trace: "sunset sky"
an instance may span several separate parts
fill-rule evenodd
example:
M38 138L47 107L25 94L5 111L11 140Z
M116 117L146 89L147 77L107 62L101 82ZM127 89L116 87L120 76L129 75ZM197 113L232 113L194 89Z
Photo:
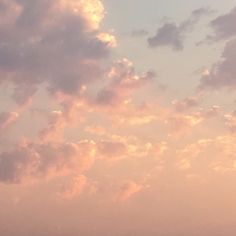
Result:
M236 236L236 41L236 0L35 0L0 0L0 236Z

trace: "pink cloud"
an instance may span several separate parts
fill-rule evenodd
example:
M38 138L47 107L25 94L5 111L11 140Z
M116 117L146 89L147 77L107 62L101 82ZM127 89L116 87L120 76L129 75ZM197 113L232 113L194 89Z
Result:
M94 144L90 142L86 141L82 142L77 143L51 143L45 144L29 143L19 146L14 149L10 151L2 152L0 155L0 181L4 183L12 183L31 182L40 179L54 178L59 176L63 176L70 175L74 173L81 173L86 170L90 168L94 161Z
M143 185L140 185L132 181L127 181L121 186L119 191L116 194L114 198L115 201L119 201L122 202L126 201L134 195L141 191L144 187Z

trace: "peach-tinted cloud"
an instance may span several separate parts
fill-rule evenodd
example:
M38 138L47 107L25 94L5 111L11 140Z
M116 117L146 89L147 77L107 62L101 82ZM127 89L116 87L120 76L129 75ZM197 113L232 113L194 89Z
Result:
M150 71L142 75L138 75L135 71L135 67L131 61L127 59L123 59L115 63L111 68L108 74L109 82L108 80L108 85L100 91L99 91L97 96L96 99L96 103L103 105L111 104L112 105L116 104L128 99L131 94L136 90L152 81L156 74Z
M30 143L26 143L22 145L17 146L15 149L1 153L0 158L0 181L6 183L18 183L36 180L42 178L54 178L58 176L63 176L72 174L74 172L82 172L86 170L93 164L95 154L94 145L92 142L84 141L79 143L52 143L44 144Z
M127 181L121 186L119 191L116 194L114 198L115 201L120 201L122 202L127 200L133 196L134 195L141 191L144 187L143 185L138 184L133 181Z
M181 134L187 132L191 132L194 127L202 123L207 120L214 118L216 118L219 114L220 107L218 106L213 106L207 109L198 108L198 110L193 110L192 112L188 111L189 112L183 112L187 109L189 109L193 106L194 107L197 105L188 104L187 105L185 101L183 102L174 102L175 111L174 112L170 112L168 116L166 118L165 122L168 126L170 129L170 134ZM176 111L177 108L177 113Z
M197 172L204 174L212 172L220 173L231 172L236 170L235 165L235 146L234 144L235 140L235 136L229 135L223 135L225 136L220 136L209 139L201 139L194 143L188 145L182 149L179 149L176 154L177 154L177 161L176 165L180 170L185 171L193 171Z

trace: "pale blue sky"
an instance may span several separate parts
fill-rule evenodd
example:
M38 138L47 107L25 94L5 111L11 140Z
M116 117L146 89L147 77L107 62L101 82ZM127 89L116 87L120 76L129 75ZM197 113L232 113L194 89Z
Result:
M175 0L160 0L119 0L105 0L104 4L108 13L106 17L105 24L113 28L119 32L123 32L137 28L148 27L156 27L159 21L164 17L168 17L172 18L177 21L182 19L190 14L192 10L202 7L208 6L215 10L220 12L220 13L229 11L235 4L234 0L221 1L223 0Z
M167 0L163 1L155 0L149 0L145 1L141 0L105 0L104 4L107 10L107 14L104 21L104 28L113 29L118 39L117 58L126 57L134 61L137 69L141 71L151 69L155 70L158 75L158 80L169 85L175 92L175 96L187 96L192 93L192 89L196 88L199 81L199 76L194 73L204 67L209 67L218 60L224 47L224 42L212 44L204 44L198 47L195 44L204 39L211 31L208 25L210 21L219 15L229 12L235 5L235 0L220 1L222 0L201 0L197 1L189 0ZM172 21L178 23L188 19L192 11L204 7L208 7L213 11L212 15L203 18L186 37L184 45L184 50L179 52L174 51L166 47L154 49L148 48L147 37L155 35L156 31L162 24L164 19L167 18ZM150 34L140 38L136 38L128 36L133 30L147 30Z

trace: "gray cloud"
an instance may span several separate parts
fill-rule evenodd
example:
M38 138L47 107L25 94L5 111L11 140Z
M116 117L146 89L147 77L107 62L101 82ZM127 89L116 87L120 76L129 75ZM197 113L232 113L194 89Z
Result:
M230 90L236 90L236 70L235 66L236 56L236 39L234 38L236 35L236 29L235 25L236 19L236 8L233 8L230 12L224 15L218 17L211 21L210 25L214 31L214 35L208 36L206 41L214 42L220 40L228 40L225 45L225 47L220 60L216 63L202 76L200 84L198 89L207 89L205 88L215 89L226 88Z
M228 13L224 15L218 17L212 21L211 21L210 25L213 29L215 34L214 36L209 36L209 39L216 40L227 39L231 37L236 36L236 29L235 25L236 19L236 8L234 8Z
M82 14L76 14L72 11L58 7L56 2L52 0L37 0L33 1L27 0L11 0L7 1L1 1L0 10L0 16L3 20L0 24L0 70L3 75L0 79L0 82L7 81L11 81L15 86L15 92L12 97L20 104L25 103L37 90L38 85L44 82L48 85L50 93L62 92L63 93L73 95L77 94L83 84L86 84L100 77L101 72L99 60L107 57L109 50L108 45L97 37L98 33L97 29L90 28L89 24Z
M207 8L199 8L201 9L194 10L191 15L190 18L183 22L178 25L175 23L166 23L158 29L156 33L153 37L149 37L147 41L148 41L148 43L149 47L154 48L165 46L166 46L178 51L183 50L185 37L188 32L192 30L193 27L202 16L208 15L211 11Z
M235 65L236 57L236 39L233 39L226 44L221 60L217 63L215 63L209 71L210 72L202 76L199 88L202 89L210 88L213 89L225 88L232 89L236 89L236 69Z
M221 88L236 89L236 70L235 66L236 56L236 39L232 37L236 36L236 29L235 25L236 19L236 8L235 8L227 14L218 17L210 23L214 31L214 36L210 36L207 38L216 41L225 39L230 41L227 41L220 61L214 64L207 74L204 74L201 79L201 82L199 88L202 89L209 88L216 89Z

